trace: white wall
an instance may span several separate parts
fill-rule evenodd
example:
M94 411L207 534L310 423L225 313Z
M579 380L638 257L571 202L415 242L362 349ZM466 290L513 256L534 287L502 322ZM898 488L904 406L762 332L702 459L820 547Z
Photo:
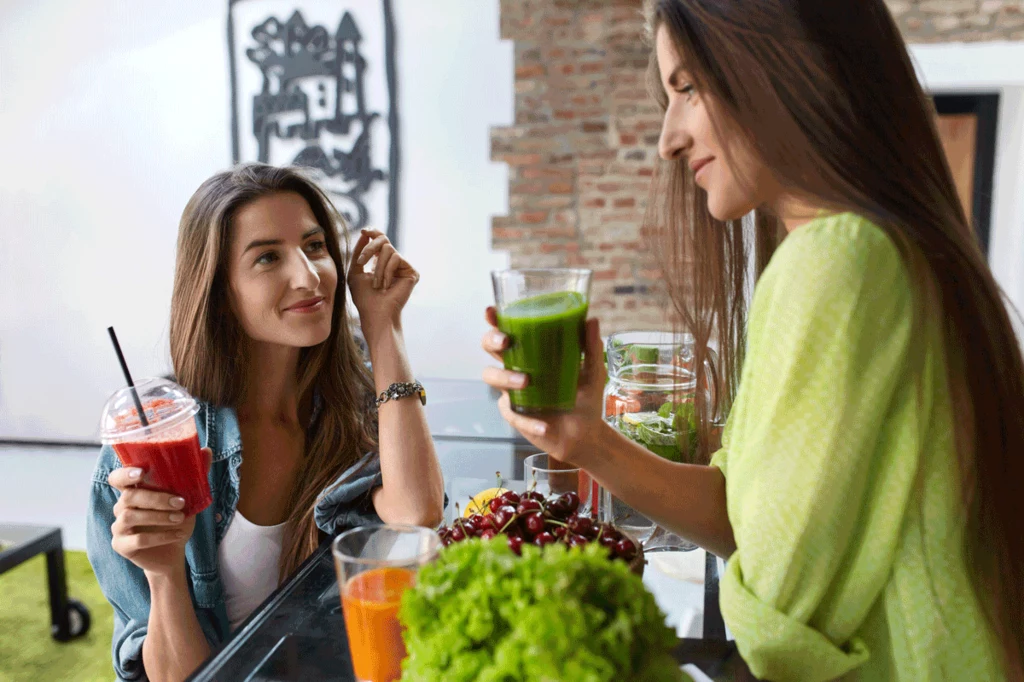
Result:
M991 43L915 45L910 49L920 77L927 90L934 93L951 93L961 91L1000 93L1001 97L998 119L998 132L994 174L992 215L989 249L989 261L994 274L1010 302L1019 312L1024 312L1024 43Z
M92 439L105 396L123 383L104 328L114 324L136 376L159 374L169 369L166 337L177 222L185 202L201 181L232 162L226 32L227 3L198 0L153 3L130 0L4 0L0 5L0 438ZM507 212L507 169L489 162L489 127L509 123L512 115L512 47L498 40L498 0L395 0L402 151L400 247L423 275L405 316L410 358L420 376L477 377L488 359L478 348L483 308L491 298L488 270L506 265L507 258L490 250L490 216Z

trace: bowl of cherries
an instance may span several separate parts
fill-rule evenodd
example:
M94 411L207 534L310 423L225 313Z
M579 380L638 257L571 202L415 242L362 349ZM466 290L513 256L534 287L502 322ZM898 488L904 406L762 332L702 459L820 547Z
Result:
M499 535L506 535L509 548L516 554L520 554L522 545L530 543L540 547L561 542L570 547L578 547L595 542L608 549L610 558L626 562L635 574L642 576L645 562L641 545L635 538L610 524L597 522L588 515L579 515L580 498L574 491L546 497L532 490L522 493L506 490L490 500L482 513L475 513L465 518L458 515L450 526L442 526L438 531L443 547L472 538L491 539Z

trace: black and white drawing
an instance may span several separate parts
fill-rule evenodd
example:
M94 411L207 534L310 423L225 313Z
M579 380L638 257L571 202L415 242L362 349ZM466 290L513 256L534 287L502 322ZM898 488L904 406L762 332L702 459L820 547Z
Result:
M399 149L395 67L395 30L390 0L229 0L228 39L231 65L233 145L234 162L253 161L311 167L354 232L369 226L383 231L397 244Z

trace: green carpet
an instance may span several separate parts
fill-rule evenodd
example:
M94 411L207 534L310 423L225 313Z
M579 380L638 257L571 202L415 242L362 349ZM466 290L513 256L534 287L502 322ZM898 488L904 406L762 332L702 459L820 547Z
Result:
M84 603L90 612L92 624L87 634L63 644L58 643L50 637L50 615L46 575L45 557L41 555L0 576L0 682L33 682L45 680L83 682L101 681L110 682L115 679L111 661L111 645L113 618L112 608L101 592L85 553L80 551L65 551L65 560L69 597Z

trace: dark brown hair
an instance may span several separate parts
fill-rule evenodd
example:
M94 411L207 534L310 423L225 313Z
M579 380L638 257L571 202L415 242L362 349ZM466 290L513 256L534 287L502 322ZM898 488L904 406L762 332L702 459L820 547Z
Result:
M282 192L295 192L304 198L324 232L327 249L339 272L339 290L334 298L331 333L325 342L301 351L298 369L300 404L317 394L322 409L307 430L305 459L291 493L286 540L279 573L287 576L319 545L322 535L314 521L316 498L362 455L377 448L376 422L367 407L373 391L372 380L355 340L346 306L344 266L347 261L347 240L338 239L345 231L345 223L321 189L297 169L247 163L211 177L200 186L188 202L180 221L175 275L171 306L170 343L173 366L178 382L197 398L217 406L236 406L247 390L247 338L228 304L227 262L233 218L241 207L261 197Z
M967 524L965 553L975 579L975 590L1002 644L1009 679L1024 681L1024 495L1018 489L1024 479L1024 364L1007 309L962 207L936 129L933 107L919 84L902 37L883 0L840 2L813 0L648 0L651 33L664 26L702 96L714 104L714 121L720 140L738 139L752 149L786 191L828 210L854 212L881 226L900 250L915 288L914 334L923 334L927 324L941 329L953 410ZM749 289L746 264L753 254L758 276L785 235L781 222L765 208L756 211L755 226L718 222L708 213L706 192L696 186L684 161L669 161L659 167L647 222L668 243L662 248L674 309L696 338L698 360L704 358L709 340L717 339L723 366L720 389L727 402L735 393L741 366ZM655 54L651 67L652 86L663 107L668 102L659 82ZM699 405L705 454L712 447L705 408Z

